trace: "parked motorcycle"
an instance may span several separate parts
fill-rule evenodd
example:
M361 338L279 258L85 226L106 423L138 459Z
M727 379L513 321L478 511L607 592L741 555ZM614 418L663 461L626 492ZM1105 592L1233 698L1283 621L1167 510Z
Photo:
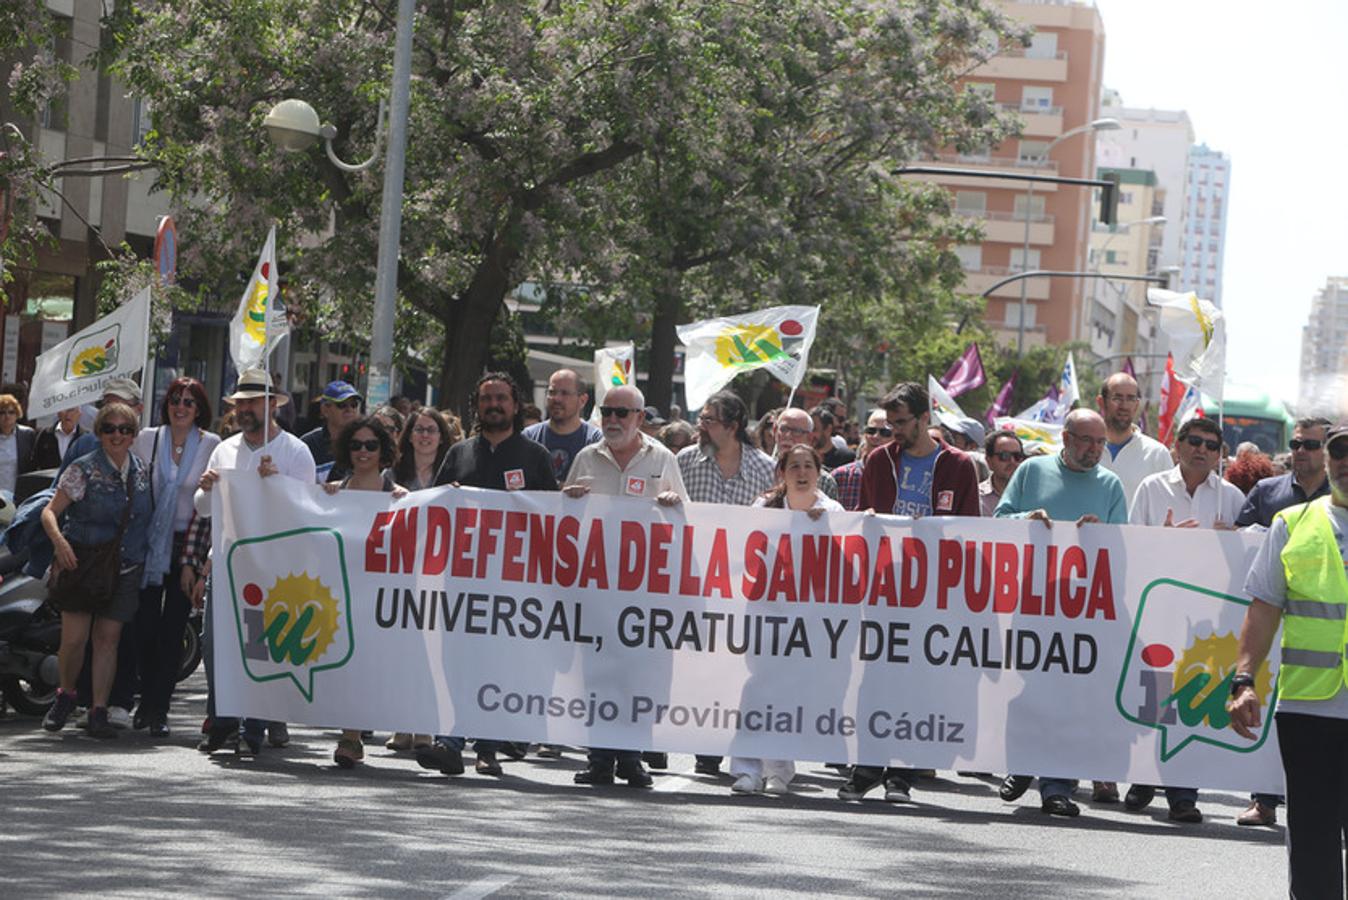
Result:
M59 681L57 658L60 641L60 616L45 603L47 592L44 581L24 575L20 570L24 557L10 554L8 550L0 547L0 574L4 579L0 586L0 688L11 707L22 714L43 716L54 699Z

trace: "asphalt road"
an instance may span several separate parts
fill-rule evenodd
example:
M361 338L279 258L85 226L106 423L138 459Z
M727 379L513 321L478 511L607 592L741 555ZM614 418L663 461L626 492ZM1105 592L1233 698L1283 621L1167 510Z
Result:
M1144 814L1093 805L1079 795L1084 814L1076 820L1050 819L1039 812L1033 791L1015 805L996 798L995 783L944 773L918 784L912 805L890 805L875 797L856 804L836 800L839 777L821 765L804 764L788 798L734 797L728 781L691 775L693 758L676 754L652 790L578 787L571 782L584 756L506 762L504 779L471 774L450 778L422 771L411 758L384 750L381 739L367 747L366 764L351 772L332 764L336 732L294 727L292 746L249 760L194 751L205 697L200 673L176 705L172 739L156 744L142 732L101 743L72 728L52 736L27 717L0 719L0 897L95 894L146 897L214 896L423 896L465 898L518 896L793 895L1042 897L1272 897L1286 895L1283 830L1239 828L1232 819L1244 808L1244 797L1206 791L1199 799L1207 820L1196 827L1167 823L1162 797Z

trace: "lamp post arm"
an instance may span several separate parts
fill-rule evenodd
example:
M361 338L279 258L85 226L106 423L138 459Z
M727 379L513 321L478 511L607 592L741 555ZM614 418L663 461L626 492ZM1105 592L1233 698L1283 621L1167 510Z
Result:
M981 293L985 299L994 291L1008 284L1032 277L1058 277L1082 279L1087 278L1100 278L1108 280L1115 280L1138 281L1162 284L1167 282L1167 277L1156 275L1107 275L1094 271L1031 270L1014 274L998 281Z
M345 172L352 173L361 171L371 166L379 158L383 141L386 107L385 100L381 98L379 104L374 146L371 155L365 161L355 164L347 163L338 158L333 149L332 140L336 135L336 129L330 125L324 125L321 133L324 139L326 153L330 161L339 169Z

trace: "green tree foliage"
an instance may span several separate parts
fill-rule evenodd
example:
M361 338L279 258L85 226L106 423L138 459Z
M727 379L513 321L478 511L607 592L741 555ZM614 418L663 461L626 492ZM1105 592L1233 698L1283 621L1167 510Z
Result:
M940 190L891 175L900 164L942 146L981 147L1007 133L994 106L957 82L1005 41L1024 39L982 0L781 0L645 0L554 2L426 0L417 4L396 339L400 347L438 353L442 396L456 405L486 363L507 292L526 279L584 287L583 331L594 334L615 321L651 341L652 397L667 402L675 323L700 315L785 303L824 304L818 359L869 372L869 353L855 360L858 341L919 341L963 313L951 243L969 239ZM378 100L388 92L393 41L392 4L367 0L128 0L113 8L104 62L151 105L155 123L143 150L182 207L180 268L232 303L270 222L276 221L291 295L320 334L368 333L382 169L345 173L317 150L286 155L264 140L261 121L277 100L301 96L337 127L336 151L349 160L369 154Z

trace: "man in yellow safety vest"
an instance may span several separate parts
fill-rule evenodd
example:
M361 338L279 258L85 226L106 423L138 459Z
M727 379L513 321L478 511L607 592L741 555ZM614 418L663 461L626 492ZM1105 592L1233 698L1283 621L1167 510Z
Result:
M1255 674L1262 665L1281 621L1283 631L1275 717L1286 786L1291 897L1343 897L1345 889L1342 838L1348 827L1348 424L1339 424L1327 432L1325 464L1331 494L1278 512L1247 578L1245 590L1252 598L1241 632L1239 656L1228 705L1236 732L1253 740L1260 725L1260 699L1253 687Z

